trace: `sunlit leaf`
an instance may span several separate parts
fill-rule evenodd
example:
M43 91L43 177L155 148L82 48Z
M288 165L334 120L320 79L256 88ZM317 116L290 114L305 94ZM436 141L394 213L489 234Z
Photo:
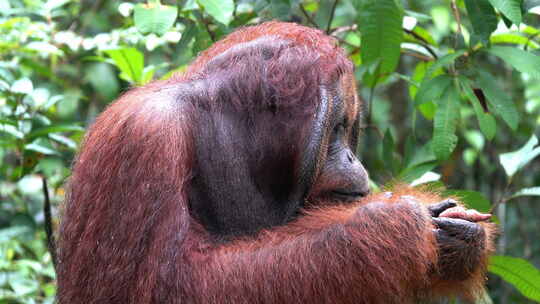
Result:
M23 273L17 273L13 276L11 276L8 282L10 286L14 291L17 295L21 296L24 295L29 294L38 290L39 286L38 282L35 280L24 276Z
M410 186L416 186L427 183L437 181L440 179L441 175L430 171L424 173L420 178L416 179L410 183Z
M197 0L197 3L204 8L205 12L206 12L218 21L224 24L224 25L228 25L231 21L233 17L234 5L234 0Z
M427 162L416 165L409 167L404 170L399 174L398 179L401 181L412 183L413 181L418 179L422 177L425 173L430 171L434 169L437 165L437 161L430 161L428 162Z
M536 49L540 46L535 41L530 39L530 37L526 37L518 34L510 33L504 33L500 34L496 34L491 36L489 41L493 44L509 44L524 45L531 49Z
M431 33L424 28L417 25L416 25L413 30L413 32L424 40L428 43L433 46L437 46L437 42L435 40L432 36Z
M540 196L540 187L532 187L530 188L525 188L518 191L511 196L510 199L518 197L527 196Z
M33 85L31 80L27 78L21 78L13 83L11 87L11 91L15 93L26 94L30 94L33 90Z
M52 133L48 135L50 139L51 139L68 147L74 150L77 148L77 143L73 140L65 136L64 136L57 134L52 134Z
M137 4L134 8L134 23L138 30L143 34L154 33L158 35L163 35L171 28L175 21L178 13L177 7L173 6L164 5L157 3L150 3L146 4Z
M520 24L522 19L521 10L521 4L522 0L489 0L490 3L505 16L515 24L518 25Z
M515 173L529 163L533 159L539 155L540 155L540 146L538 146L538 139L534 134L525 145L520 149L516 151L502 154L500 156L500 161L508 177L512 177Z
M25 145L25 150L28 150L38 152L47 155L58 155L59 153L51 148L43 145L42 144L37 142L35 142Z
M13 226L9 227L0 229L0 243L4 242L17 237L22 236L31 232L31 228L27 226Z
M491 208L491 204L489 200L481 193L476 191L464 190L448 190L444 192L444 196L452 196L456 198L470 208L475 209L481 212L489 212Z
M511 284L515 287L526 297L536 301L540 301L540 271L527 261L523 259L504 256L491 256L489 264L489 271L499 276L507 282Z
M24 138L24 133L15 126L8 124L6 124L0 123L0 134L3 133L8 134L14 137L15 138L21 139Z
M142 76L144 65L144 58L141 52L134 48L121 48L117 49L106 50L105 52L113 61L115 65L121 72L121 77L128 81L132 83L140 83Z

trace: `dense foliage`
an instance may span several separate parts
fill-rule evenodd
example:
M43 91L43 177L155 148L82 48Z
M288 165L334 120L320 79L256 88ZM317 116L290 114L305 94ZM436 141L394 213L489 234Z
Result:
M354 61L361 95L366 102L365 125L359 153L368 169L375 188L396 180L416 185L425 184L459 198L474 209L493 212L504 233L498 240L498 255L491 260L488 292L482 302L511 303L540 302L540 170L538 136L540 120L540 0L528 0L248 0L151 0L144 2L53 0L7 0L0 3L0 303L52 303L55 295L55 274L45 232L46 204L52 204L54 226L58 225L64 193L63 186L70 173L70 163L87 126L105 106L130 87L179 72L201 51L237 27L274 19L296 22L319 28L336 37Z

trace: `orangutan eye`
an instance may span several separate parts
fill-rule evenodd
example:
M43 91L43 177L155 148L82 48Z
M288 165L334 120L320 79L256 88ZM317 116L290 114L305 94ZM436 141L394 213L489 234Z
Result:
M343 122L338 124L334 127L334 133L339 134L345 133L344 132L346 128L345 123Z
M334 127L334 131L335 133L339 133L344 134L347 129L349 126L349 122L347 118L348 117L343 117L341 121Z

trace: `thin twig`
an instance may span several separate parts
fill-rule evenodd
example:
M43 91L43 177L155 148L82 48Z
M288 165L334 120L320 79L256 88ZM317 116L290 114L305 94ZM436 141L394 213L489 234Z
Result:
M376 82L371 86L368 100L368 113L366 125L369 126L371 126L372 116L372 109L374 94L376 83Z
M56 269L57 258L56 253L56 245L53 232L52 223L51 206L48 188L47 184L47 180L45 176L42 176L42 188L44 199L44 205L43 209L44 213L44 228L46 233L47 243L48 248L52 259L53 265Z
M339 37L333 37L336 39L342 44L344 44L348 46L356 49L357 47L359 50L360 46L356 45L345 40Z
M305 9L303 5L304 4L299 4L299 7L301 11L304 15L309 23L313 26L316 27L318 27L317 23L316 23Z
M205 29L209 35L212 41L212 42L216 42L215 32L214 34L210 29L208 20L205 19L199 12L195 11L194 10L194 14L197 20L198 20L204 25Z
M205 28L209 35L212 41L212 42L216 42L216 38L214 33L210 30L209 24L208 22L203 20L203 25L204 23Z
M415 53L406 51L403 51L403 54L411 56L419 59L423 61L433 61L434 59L434 58L420 54Z
M509 192L511 181L512 180L508 180L504 189L499 199L495 204L494 203L490 209L489 213L493 213L496 208L501 204L507 201L508 200L507 195Z
M540 31L539 33L536 33L532 35L528 35L527 40L525 44L524 50L527 51L529 46L529 42L534 42L533 39L534 39L538 36L540 35Z
M352 25L337 27L333 29L330 30L330 34L333 36L335 36L343 32L352 31L356 30L357 29L357 25L356 24L352 24Z
M462 33L461 26L461 20L459 10L456 3L456 0L452 0L451 3L451 7L457 23L457 28L456 37L454 43L454 50L455 48L456 50L459 37Z
M329 34L330 34L331 29L331 25L333 20L336 8L339 0L335 0L331 9L330 16L327 24L326 33Z
M419 35L413 31L403 28L403 32L404 31L412 36L416 39L421 41L420 45L428 51L434 59L438 59L438 57L433 49L429 46L429 42Z
M515 206L518 218L517 222L518 224L518 229L522 240L524 245L523 248L523 256L527 259L531 257L532 248L530 239L527 232L525 225L527 221L524 218L524 216L521 204L515 204Z

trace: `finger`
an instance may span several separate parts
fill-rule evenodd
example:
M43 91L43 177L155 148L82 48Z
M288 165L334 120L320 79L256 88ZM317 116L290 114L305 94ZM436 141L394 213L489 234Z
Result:
M438 217L434 217L432 218L434 225L438 228L447 230L455 228L461 226L467 226L474 225L474 224L468 221L460 219L454 218Z
M483 213L478 212L477 210L471 209L468 210L464 208L460 207L456 207L445 210L438 217L458 218L466 220L473 222L475 222L487 220L491 217L491 214Z
M429 206L428 208L430 212L431 216L438 217L441 213L450 208L457 206L457 204L455 200L449 199L447 199L443 201Z
M460 219L436 217L432 219L436 227L444 231L454 238L462 240L472 240L478 237L483 231L479 225L473 222L468 221Z

